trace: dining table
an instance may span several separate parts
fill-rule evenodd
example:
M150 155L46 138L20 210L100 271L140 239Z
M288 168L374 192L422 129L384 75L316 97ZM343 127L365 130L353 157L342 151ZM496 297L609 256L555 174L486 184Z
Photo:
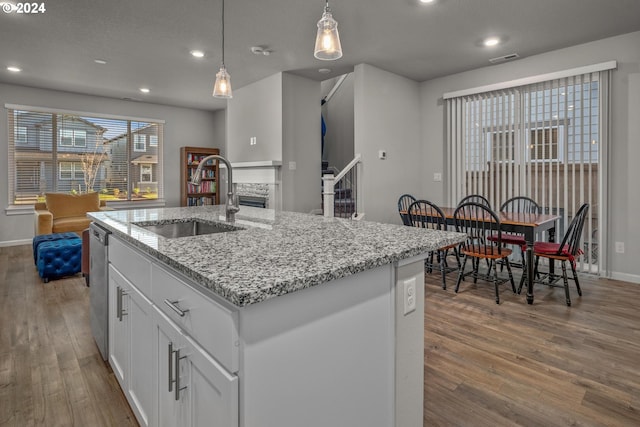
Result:
M527 282L527 291L526 298L528 304L533 304L534 298L533 292L534 280L534 254L533 249L536 234L547 231L548 242L555 242L556 222L561 217L557 215L523 212L495 212L499 218L501 231L511 233L518 233L523 235L526 242L525 263ZM445 215L447 225L455 226L454 214L456 207L440 207ZM550 275L553 274L553 261L549 266ZM404 210L401 214L408 214ZM486 221L491 221L488 217Z

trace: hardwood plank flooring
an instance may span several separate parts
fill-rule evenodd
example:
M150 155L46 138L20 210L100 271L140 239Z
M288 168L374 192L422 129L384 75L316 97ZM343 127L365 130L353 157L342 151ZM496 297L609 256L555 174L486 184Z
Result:
M44 283L39 278L34 264L31 245L0 248L0 427L45 426L137 426L134 416L108 364L103 362L91 334L89 320L89 289L80 275Z
M426 273L425 312L425 371L424 426L640 426L640 285L581 275L582 298L578 296L570 280L572 307L565 306L563 289L536 285L534 305L528 305L524 294L515 296L506 283L500 289L500 305L495 305L493 284L480 281L475 285L467 281L462 283L458 294L454 294L455 274L447 276L448 290L441 290L440 276Z
M636 426L640 425L640 285L582 276L583 297L579 297L572 287L573 307L565 307L563 289L536 286L534 306L527 306L524 295L515 295L503 284L500 305L495 305L492 285L479 281L477 285L464 282L458 294L453 293L454 275L447 276L448 290L441 290L439 274L426 274L424 426ZM88 308L88 289L80 275L43 284L33 264L31 246L0 248L0 426L137 426L135 419L109 366L102 361L90 332Z

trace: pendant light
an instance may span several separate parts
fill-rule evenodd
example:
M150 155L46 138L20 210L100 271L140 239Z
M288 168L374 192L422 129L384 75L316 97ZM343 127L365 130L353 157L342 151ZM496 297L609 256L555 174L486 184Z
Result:
M342 51L337 27L338 23L333 19L331 11L328 4L328 0L326 0L326 3L322 17L317 24L318 30L315 45L314 54L315 58L322 60L336 60L342 57Z
M224 48L225 50L224 37L225 32L224 29L224 0L222 0L222 64L218 73L216 74L216 78L213 91L213 97L229 99L232 98L232 91L230 79L230 76L226 69L224 59Z

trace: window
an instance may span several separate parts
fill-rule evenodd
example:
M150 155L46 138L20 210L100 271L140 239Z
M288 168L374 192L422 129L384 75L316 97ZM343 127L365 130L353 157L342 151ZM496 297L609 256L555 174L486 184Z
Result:
M88 113L76 113L49 111L7 105L9 134L8 160L9 192L9 205L34 204L47 192L100 192L101 199L111 202L141 200L132 196L139 182L151 183L144 200L163 198L162 171L162 147L163 123L158 121L138 120L122 117L95 116ZM152 161L144 161L136 151L145 150L147 134L156 145L152 154L143 154Z
M142 152L146 151L146 135L140 134L134 134L134 151L137 152Z
M60 162L58 170L59 170L59 178L62 180L77 180L84 181L84 174L81 163L71 162Z
M149 145L152 147L157 147L158 145L158 139L157 135L149 135Z
M140 167L140 182L146 182L144 183L152 182L152 165L148 164L141 164Z
M20 127L16 127L16 133L15 138L16 144L23 144L21 145L27 144L27 128L23 126L18 126Z
M66 129L60 129L60 146L65 147L86 147L87 136L86 131L82 130Z
M600 213L596 207L607 208L602 201L607 166L602 161L603 142L607 135L609 70L605 68L600 70L548 80L542 79L519 86L502 85L499 89L488 91L481 87L477 94L471 90L456 94L446 94L447 182L447 202L453 206L465 195L480 194L486 197L495 208L510 198L516 196L526 196L535 200L545 212L560 215L556 236L564 234L564 227L575 214L581 204L587 202L594 208L590 209L584 233L587 246L594 230L602 229ZM597 259L581 259L585 271L598 272Z

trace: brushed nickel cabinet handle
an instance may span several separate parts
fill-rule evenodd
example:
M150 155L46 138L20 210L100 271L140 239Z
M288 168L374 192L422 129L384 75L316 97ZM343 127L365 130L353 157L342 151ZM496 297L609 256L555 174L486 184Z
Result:
M174 391L172 389L174 380L173 379L173 354L174 352L173 347L173 343L169 341L168 348L168 391L170 392Z
M175 391L175 400L178 401L180 400L180 391L181 391L187 388L187 386L181 387L180 382L180 371L179 366L180 368L179 362L187 356L180 356L180 349L175 351L175 384L176 382Z
M189 310L189 309L184 310L178 307L177 305L179 302L179 300L174 301L170 301L166 299L165 298L164 303L181 317L184 317L185 315Z

